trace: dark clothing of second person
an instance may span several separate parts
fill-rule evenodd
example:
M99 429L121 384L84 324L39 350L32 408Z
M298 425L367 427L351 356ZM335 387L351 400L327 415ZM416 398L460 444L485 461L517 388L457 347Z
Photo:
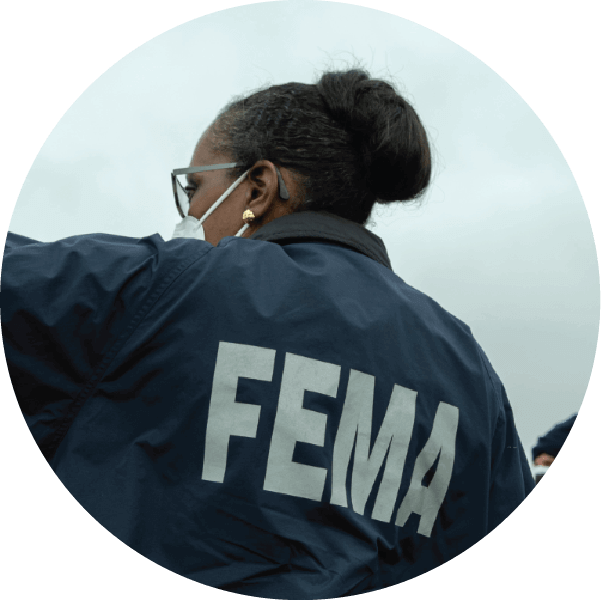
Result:
M538 438L537 443L532 450L532 457L533 461L540 455L544 453L554 457L556 457L566 440L572 428L577 416L577 412L566 420L556 425L544 435Z

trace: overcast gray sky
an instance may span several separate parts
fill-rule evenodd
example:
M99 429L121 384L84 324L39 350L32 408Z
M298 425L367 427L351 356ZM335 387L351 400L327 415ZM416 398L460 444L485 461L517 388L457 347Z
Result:
M95 231L141 237L157 232L168 239L177 220L170 188L170 169L187 166L195 141L228 99L262 85L290 81L313 82L323 67L343 67L357 59L375 75L393 78L417 109L434 142L437 173L430 191L419 207L376 208L372 230L383 238L398 276L426 293L469 325L507 387L526 452L547 429L577 411L583 399L592 366L598 330L599 280L593 237L584 204L568 165L544 125L514 90L481 61L446 38L411 22L363 7L322 2L260 3L211 14L166 32L129 54L95 81L70 108L45 143L26 179L10 224L11 230L44 241ZM259 29L269 29L270 36L255 36Z

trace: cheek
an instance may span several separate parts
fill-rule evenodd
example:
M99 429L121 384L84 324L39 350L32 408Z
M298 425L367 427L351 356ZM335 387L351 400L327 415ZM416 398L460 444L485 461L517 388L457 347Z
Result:
M202 212L199 208L200 203L198 200L198 194L191 199L189 206L188 214L189 216L193 216L196 218L200 218Z
M208 194L204 189L203 191L199 190L191 199L188 214L189 215L199 219L204 215L218 198L219 197L212 194Z

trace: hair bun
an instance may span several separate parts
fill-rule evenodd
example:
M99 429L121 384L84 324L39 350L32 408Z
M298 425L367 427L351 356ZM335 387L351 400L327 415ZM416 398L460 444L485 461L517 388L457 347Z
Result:
M429 184L431 173L431 154L426 132L418 116L411 105L387 82L370 78L365 71L353 69L348 71L326 72L316 85L331 117L353 136L364 166L366 184L380 202L389 202L407 200L417 197Z

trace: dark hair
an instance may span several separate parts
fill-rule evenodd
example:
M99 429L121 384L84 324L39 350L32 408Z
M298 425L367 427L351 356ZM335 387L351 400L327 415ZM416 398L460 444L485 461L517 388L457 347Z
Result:
M362 224L367 221L375 202L384 203L415 199L425 190L431 178L431 153L425 129L411 105L387 82L370 78L368 72L352 69L324 73L317 84L290 83L272 86L231 102L220 113L213 125L217 149L230 155L234 161L249 165L261 160L268 160L279 166L291 169L298 177L304 191L302 204L295 210L324 210Z

